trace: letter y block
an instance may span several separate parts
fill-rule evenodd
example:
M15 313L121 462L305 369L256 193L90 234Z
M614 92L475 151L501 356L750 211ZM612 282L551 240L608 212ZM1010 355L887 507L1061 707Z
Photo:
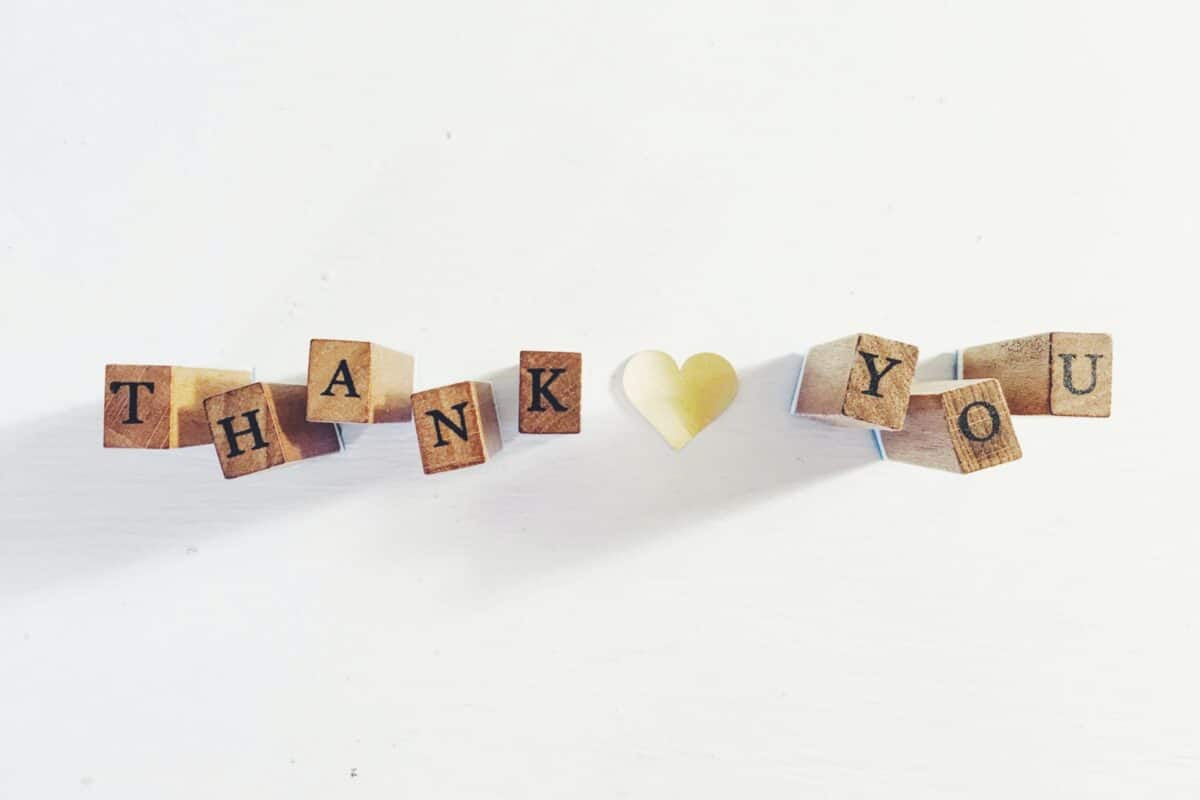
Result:
M1054 332L970 347L960 352L958 361L961 378L994 378L1000 381L1013 414L1107 417L1111 414L1112 369L1112 338L1109 334Z
M811 348L806 357L793 399L792 414L813 417L833 424L897 431L903 426L918 356L918 348L914 345L867 334L857 334Z
M342 444L335 424L308 422L305 417L307 387L300 385L254 383L207 399L204 404L211 433L225 478L235 478L282 464L339 451Z

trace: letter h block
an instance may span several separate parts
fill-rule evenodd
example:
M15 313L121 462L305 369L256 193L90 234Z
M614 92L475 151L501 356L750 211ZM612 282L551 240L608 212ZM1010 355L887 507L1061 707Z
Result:
M339 451L341 446L336 424L310 422L305 419L307 387L300 385L254 383L207 399L204 404L212 436L225 478L235 478L282 464Z
M918 348L913 345L868 334L857 334L811 348L806 357L794 394L792 414L816 418L834 424L863 428L898 430L903 426L918 356Z
M888 459L960 473L969 473L1019 459L1022 455L1002 389L996 379L920 382L913 383L907 415L901 431L876 431L881 457Z
M520 351L518 432L529 434L558 434L579 433L581 429L581 384L582 358L580 352Z
M182 447L212 443L212 438L203 405L205 398L249 383L253 379L250 371L193 368L176 366L128 365L108 364L105 369L104 418L103 443L105 448L134 448L157 449Z
M482 464L501 447L500 429L491 384L483 382L462 382L412 394L413 416L424 472L431 474Z
M1044 415L1108 417L1111 413L1112 369L1112 338L1109 334L1054 332L971 347L959 353L958 365L960 378L995 378L1001 383L1012 413L1019 415Z
M307 420L317 422L378 423L408 421L411 416L411 397L413 385L414 360L411 355L386 348L370 342L321 339L312 339L310 345L307 385Z

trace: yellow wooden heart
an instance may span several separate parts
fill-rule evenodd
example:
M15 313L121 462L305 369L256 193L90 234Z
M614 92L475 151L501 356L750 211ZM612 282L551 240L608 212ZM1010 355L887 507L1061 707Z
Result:
M622 379L626 395L635 407L675 449L681 448L728 407L736 395L738 382L735 370L724 357L711 353L701 353L691 356L680 369L671 356L659 351L643 351L630 358L626 364Z

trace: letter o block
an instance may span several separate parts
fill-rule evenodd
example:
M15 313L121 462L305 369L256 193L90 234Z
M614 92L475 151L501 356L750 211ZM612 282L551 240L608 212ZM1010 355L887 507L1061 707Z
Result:
M414 360L411 355L386 348L371 342L323 339L312 339L310 345L307 385L307 417L308 421L333 422L374 423L408 421L411 416L411 397L413 385Z
M175 366L132 365L108 364L105 370L103 447L159 449L183 447L212 443L212 438L203 405L205 398L248 384L253 379L251 371L195 368Z
M1054 332L970 347L959 353L959 371L962 378L993 378L1000 381L1013 414L1106 417L1111 415L1112 369L1112 338L1109 334Z
M336 426L332 424L308 422L305 417L307 388L301 385L255 383L207 399L204 404L214 444L225 478L235 478L282 464L336 452L342 447Z
M501 448L500 430L491 385L485 382L462 382L412 394L413 416L424 472L431 474L467 467L483 463Z
M960 473L968 473L1020 459L1022 453L1012 423L1004 393L996 379L922 382L913 383L908 411L902 431L884 431L877 434L882 456L888 459Z
M918 356L918 348L913 345L868 334L857 334L811 348L806 356L793 400L792 413L840 425L897 431L903 426Z

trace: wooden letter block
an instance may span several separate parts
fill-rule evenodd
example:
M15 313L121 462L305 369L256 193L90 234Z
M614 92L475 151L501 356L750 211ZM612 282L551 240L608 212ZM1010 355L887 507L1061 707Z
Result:
M520 357L518 430L522 433L541 434L579 433L581 428L581 383L582 361L581 354L572 352L521 351Z
M501 447L500 429L490 384L482 382L462 382L412 394L412 410L424 472L430 474L466 467L483 463Z
M301 385L267 384L260 381L207 399L204 404L211 433L225 478L234 478L282 464L338 451L341 443L334 424L308 422L305 417L307 388Z
M109 364L105 369L103 447L156 449L181 447L212 443L212 438L203 406L205 398L249 383L253 378L250 371L193 368L174 366L123 365Z
M411 397L413 385L413 357L369 342L320 339L312 339L310 345L307 385L307 420L317 422L380 423L406 421L411 418Z
M1022 453L1014 431L1004 394L996 379L918 382L912 385L908 412L901 432L882 431L878 434L882 453L888 459L964 473L968 473L1019 459Z
M898 431L903 426L918 356L918 348L909 344L867 334L857 334L814 347L808 352L795 393L792 413L842 425Z
M960 378L994 378L1000 381L1013 414L1109 417L1111 412L1112 366L1112 338L1109 334L1054 332L966 348L959 355Z

